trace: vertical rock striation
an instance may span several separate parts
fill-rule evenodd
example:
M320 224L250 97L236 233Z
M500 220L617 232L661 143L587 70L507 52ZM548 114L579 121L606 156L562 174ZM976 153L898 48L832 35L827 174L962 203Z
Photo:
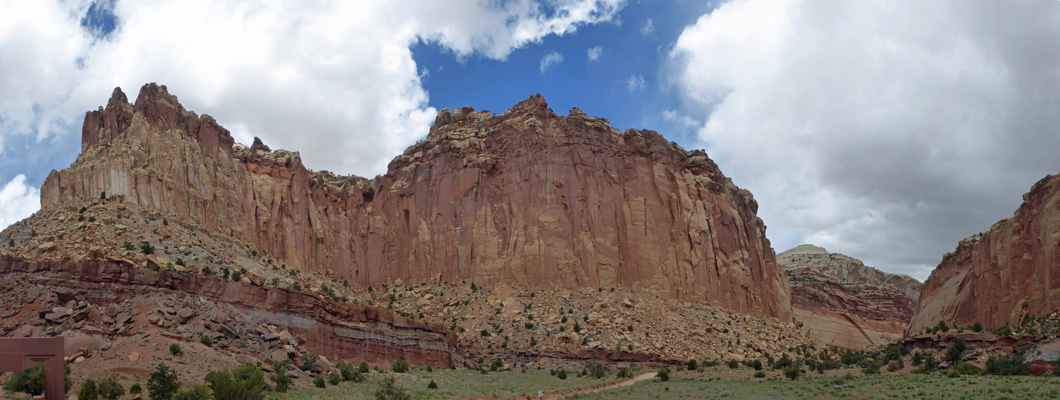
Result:
M616 131L603 119L590 117L575 108L565 117L553 113L539 94L498 115L466 108L440 112L427 138L393 159L385 175L370 179L306 170L297 153L271 150L258 140L249 148L238 144L213 118L184 110L164 86L145 84L133 105L117 88L106 107L86 114L80 156L69 168L51 173L42 188L42 206L85 197L116 196L124 201L153 208L239 238L303 270L327 272L362 287L399 279L407 283L468 280L481 284L507 283L530 288L627 287L685 301L707 301L739 312L791 320L790 288L784 272L777 265L752 194L735 186L702 151L686 151L652 131Z
M1060 176L1049 176L1036 183L1023 198L1023 203L1011 218L997 222L987 232L962 240L955 251L947 254L922 287L910 330L916 332L945 320L949 325L970 326L979 321L985 329L1019 325L1027 319L1047 315L1060 307L1060 194Z

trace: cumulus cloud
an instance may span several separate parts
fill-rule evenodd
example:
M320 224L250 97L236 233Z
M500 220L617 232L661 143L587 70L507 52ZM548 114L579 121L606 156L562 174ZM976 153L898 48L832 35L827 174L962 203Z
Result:
M669 58L678 72L674 80L690 106L686 112L706 120L698 132L701 143L735 183L753 191L777 252L806 241L865 260L869 265L923 279L959 239L988 229L994 221L1010 216L1033 182L1060 169L1054 150L1059 148L1060 94L1060 7L1054 2L1006 2L970 8L962 1L862 1L843 4L795 1L743 0L724 4L683 31Z
M646 82L643 76L638 75L634 75L627 78L626 82L627 88L630 92L645 88L646 86Z
M14 223L30 216L40 208L40 193L38 189L26 184L26 176L20 174L13 178L10 182L6 183L0 191L0 231Z
M650 19L646 19L639 31L643 36L647 36L651 35L654 31L654 25L653 20L649 18Z
M139 86L147 82L165 83L187 108L214 116L245 144L257 135L272 147L301 151L309 167L370 176L383 172L388 160L426 133L436 111L430 107L409 47L421 41L436 43L462 59L476 54L503 61L511 51L548 36L573 33L579 26L611 20L623 5L624 0L569 0L550 2L547 7L532 1L501 2L460 1L450 2L420 2L414 7L386 0L289 2L248 5L240 1L118 2L99 9L116 17L116 29L104 37L96 28L80 25L92 2L44 0L8 4L0 15L0 94L0 153L7 135L34 135L40 140L62 136L74 141L83 113L105 103L113 87L120 86L134 99Z
M602 52L603 47L598 45L590 48L587 51L587 56L589 61L594 61L598 60Z
M548 71L552 67L561 63L564 59L562 55L557 52L553 51L543 57L540 62L540 69L541 75Z

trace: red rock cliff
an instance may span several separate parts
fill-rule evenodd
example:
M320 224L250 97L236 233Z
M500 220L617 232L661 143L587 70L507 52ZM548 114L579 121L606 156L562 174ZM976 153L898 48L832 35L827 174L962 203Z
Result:
M910 330L916 332L944 320L950 325L969 326L980 321L986 329L1018 325L1028 318L1044 316L1060 307L1060 205L1060 176L1048 176L1034 185L1013 217L994 224L989 231L961 241L955 251L947 254L922 287Z
M622 286L688 301L705 300L736 311L791 320L790 288L783 271L778 267L751 194L735 186L702 151L686 151L652 131L616 131L604 119L589 117L575 108L567 117L554 114L539 94L496 116L468 108L441 111L428 137L392 161L386 174L371 180L306 170L297 153L270 150L257 140L251 148L233 144L232 136L211 117L186 111L162 85L144 85L134 105L116 88L106 108L86 113L81 156L67 169L51 173L42 188L42 206L80 197L99 197L101 192L194 221L204 227L247 239L256 247L305 270L329 272L362 287L400 278L407 283L468 280L483 284L506 282L530 288Z

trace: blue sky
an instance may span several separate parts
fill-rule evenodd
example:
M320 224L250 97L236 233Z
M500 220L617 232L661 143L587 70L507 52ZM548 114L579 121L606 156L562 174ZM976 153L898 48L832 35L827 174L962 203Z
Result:
M164 83L189 110L212 115L244 144L259 136L271 147L299 151L310 168L366 176L383 173L389 160L425 136L439 109L467 106L499 113L535 93L542 93L555 111L564 115L572 106L610 121L617 129L653 129L687 149L702 148L736 184L753 192L775 251L810 242L863 260L870 265L923 280L959 239L987 230L998 219L1010 217L1033 182L1060 170L1060 131L1060 2L1026 1L971 4L960 0L823 2L792 0L668 1L594 0L314 1L245 2L238 0L133 2L124 0L0 1L0 183L0 227L24 218L39 209L39 188L49 171L68 166L78 156L83 113L105 104L113 88L121 86L132 100L144 82Z

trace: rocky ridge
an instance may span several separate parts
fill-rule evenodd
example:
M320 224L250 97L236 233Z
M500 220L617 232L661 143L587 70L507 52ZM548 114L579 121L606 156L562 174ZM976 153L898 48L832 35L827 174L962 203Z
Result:
M811 245L802 245L777 255L778 263L786 270L792 285L792 305L796 320L801 326L802 333L815 342L850 349L860 350L892 342L900 338L908 326L919 289L920 283L911 277L886 273L864 265L861 261L844 255L831 253L823 248Z
M105 108L87 113L82 134L82 153L69 168L51 173L42 188L42 206L103 196L150 209L219 234L246 239L252 248L273 256L304 272L320 272L362 288L400 279L409 283L436 283L466 280L489 286L503 282L530 289L618 287L685 301L702 301L750 315L790 319L789 284L774 259L752 196L732 183L702 151L686 151L651 131L616 131L603 119L589 117L575 108L565 117L551 111L542 97L536 95L498 116L468 108L440 112L428 137L392 161L386 174L371 180L306 170L297 153L270 150L259 141L242 150L214 119L186 111L162 85L145 84L133 105L117 88Z
M923 286L910 327L911 332L920 332L943 321L950 325L966 327L979 322L987 330L1003 327L1017 327L1029 319L1043 317L1060 307L1060 251L1060 176L1048 176L1033 185L1012 217L995 223L987 232L978 234L961 241L954 252L946 254Z

